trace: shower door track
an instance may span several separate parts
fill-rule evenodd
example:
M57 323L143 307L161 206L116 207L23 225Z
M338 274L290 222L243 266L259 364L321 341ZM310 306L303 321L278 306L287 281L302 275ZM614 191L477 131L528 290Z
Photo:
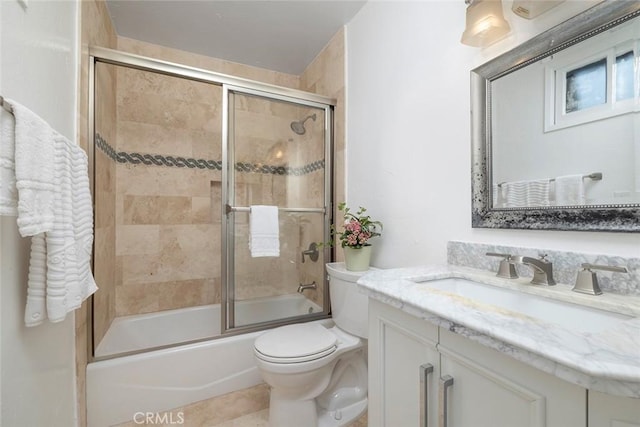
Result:
M215 72L203 69L129 53L101 47L91 46L89 50L90 62L96 61L116 65L120 65L140 70L153 72L218 85L230 85L249 90L255 90L278 96L294 98L303 103L310 102L333 106L337 103L336 99L317 94L270 84L248 79Z

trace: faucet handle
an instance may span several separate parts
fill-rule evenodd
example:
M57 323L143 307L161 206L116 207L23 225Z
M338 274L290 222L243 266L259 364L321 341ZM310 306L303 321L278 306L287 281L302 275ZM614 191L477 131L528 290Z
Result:
M545 262L549 262L546 257L549 255L545 253L539 253L538 255L540 260Z
M628 273L627 267L616 266L600 265L587 263L583 263L581 266L583 270L579 271L577 276L575 285L572 291L594 295L601 295L602 293L601 289L600 289L596 273L591 270L612 271L610 272Z
M592 270L598 270L623 273L628 273L628 269L626 267L622 266L616 266L602 265L586 263L582 263L581 266L583 269Z
M303 250L301 254L302 254L302 263L305 263L305 256L309 256L309 257L313 262L317 262L319 257L318 245L314 242L312 242L307 250Z
M519 277L516 270L515 265L510 262L512 255L508 254L492 252L487 252L486 255L489 256L499 257L504 258L500 262L497 274L496 275L497 277L513 279Z

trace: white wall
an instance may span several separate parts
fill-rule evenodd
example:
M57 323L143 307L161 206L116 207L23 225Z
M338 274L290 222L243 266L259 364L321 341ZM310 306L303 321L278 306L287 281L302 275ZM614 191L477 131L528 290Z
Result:
M373 264L385 268L446 261L446 241L455 240L535 247L640 257L640 234L474 229L471 224L470 127L470 70L542 31L587 8L587 2L566 2L531 22L510 14L506 15L514 31L508 38L483 50L462 45L459 40L465 25L465 3L461 0L445 1L389 2L369 1L347 26L347 148L347 200L350 206L364 205L373 218L385 222L383 236L375 241ZM505 10L509 10L511 3L505 0Z
M1 409L0 423L3 427L44 426L76 426L75 395L75 360L73 315L63 322L54 324L49 323L33 328L26 328L23 321L28 267L29 241L19 236L14 218L2 217L0 221L0 346ZM25 105L41 116L60 132L72 140L76 141L76 99L78 5L73 1L52 1L28 0L26 9L16 0L0 0L0 93Z

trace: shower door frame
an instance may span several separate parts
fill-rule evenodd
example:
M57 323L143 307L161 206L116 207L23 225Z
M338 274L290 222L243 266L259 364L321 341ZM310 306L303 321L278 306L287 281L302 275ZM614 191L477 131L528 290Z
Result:
M221 322L221 334L249 332L296 322L318 319L328 317L330 312L328 279L326 274L323 274L323 311L316 313L240 326L235 326L235 269L234 265L235 247L232 228L229 224L235 212L241 210L247 210L248 207L241 207L231 206L229 202L234 199L234 174L229 172L231 165L235 165L231 147L233 140L233 107L229 102L230 93L235 93L315 108L324 110L324 157L325 161L324 174L324 199L322 208L290 208L280 209L288 212L309 213L323 213L324 241L330 241L330 226L332 222L332 193L333 183L332 179L333 127L333 106L311 100L303 100L283 94L276 94L255 89L235 85L223 84L222 103L223 124L222 131L222 162L224 166L222 172L222 260L221 309L223 322ZM322 259L331 260L330 251L324 250Z
M95 132L96 64L102 63L156 73L219 86L223 88L222 103L222 154L223 168L222 172L223 192L221 199L222 216L221 245L221 293L221 335L206 338L101 357L94 357L93 295L87 310L87 348L88 362L104 360L216 339L273 327L278 325L329 317L330 309L328 279L324 274L324 302L323 312L252 325L247 327L229 328L225 298L228 285L225 273L228 262L226 248L228 237L226 231L228 199L224 184L227 171L226 162L229 133L228 92L230 88L238 92L259 94L266 97L302 105L325 109L325 187L324 216L324 241L330 241L330 225L333 218L333 181L331 175L333 163L333 111L336 105L336 99L325 96L189 66L98 46L89 46L88 51L89 62L88 97L88 125L87 154L89 162L88 168L94 215L96 206L95 187ZM331 262L333 252L329 247L325 247L323 254L326 261ZM91 266L94 271L95 257L92 255Z

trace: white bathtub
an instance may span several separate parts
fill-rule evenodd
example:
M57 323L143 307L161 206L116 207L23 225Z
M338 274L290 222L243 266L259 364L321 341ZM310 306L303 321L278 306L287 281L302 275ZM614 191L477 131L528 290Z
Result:
M194 341L219 336L221 315L219 303L182 309L168 310L160 312L138 315L124 316L114 319L105 335L95 350L95 354L97 358L135 351ZM245 325L300 315L320 312L322 308L299 293L279 296L258 298L246 301L241 301L237 304L235 313L236 325Z
M253 358L253 342L262 331L212 340L90 363L87 367L87 413L89 427L104 427L132 420L136 413L163 411L256 385L262 382ZM103 354L160 346L169 343L219 335L219 305L205 306L116 319L108 333L108 340L102 349ZM266 298L239 306L236 314L238 322L247 323L263 319L270 313L276 318L308 313L309 308L316 312L322 309L298 293L275 298ZM327 326L331 325L331 320L320 320Z

